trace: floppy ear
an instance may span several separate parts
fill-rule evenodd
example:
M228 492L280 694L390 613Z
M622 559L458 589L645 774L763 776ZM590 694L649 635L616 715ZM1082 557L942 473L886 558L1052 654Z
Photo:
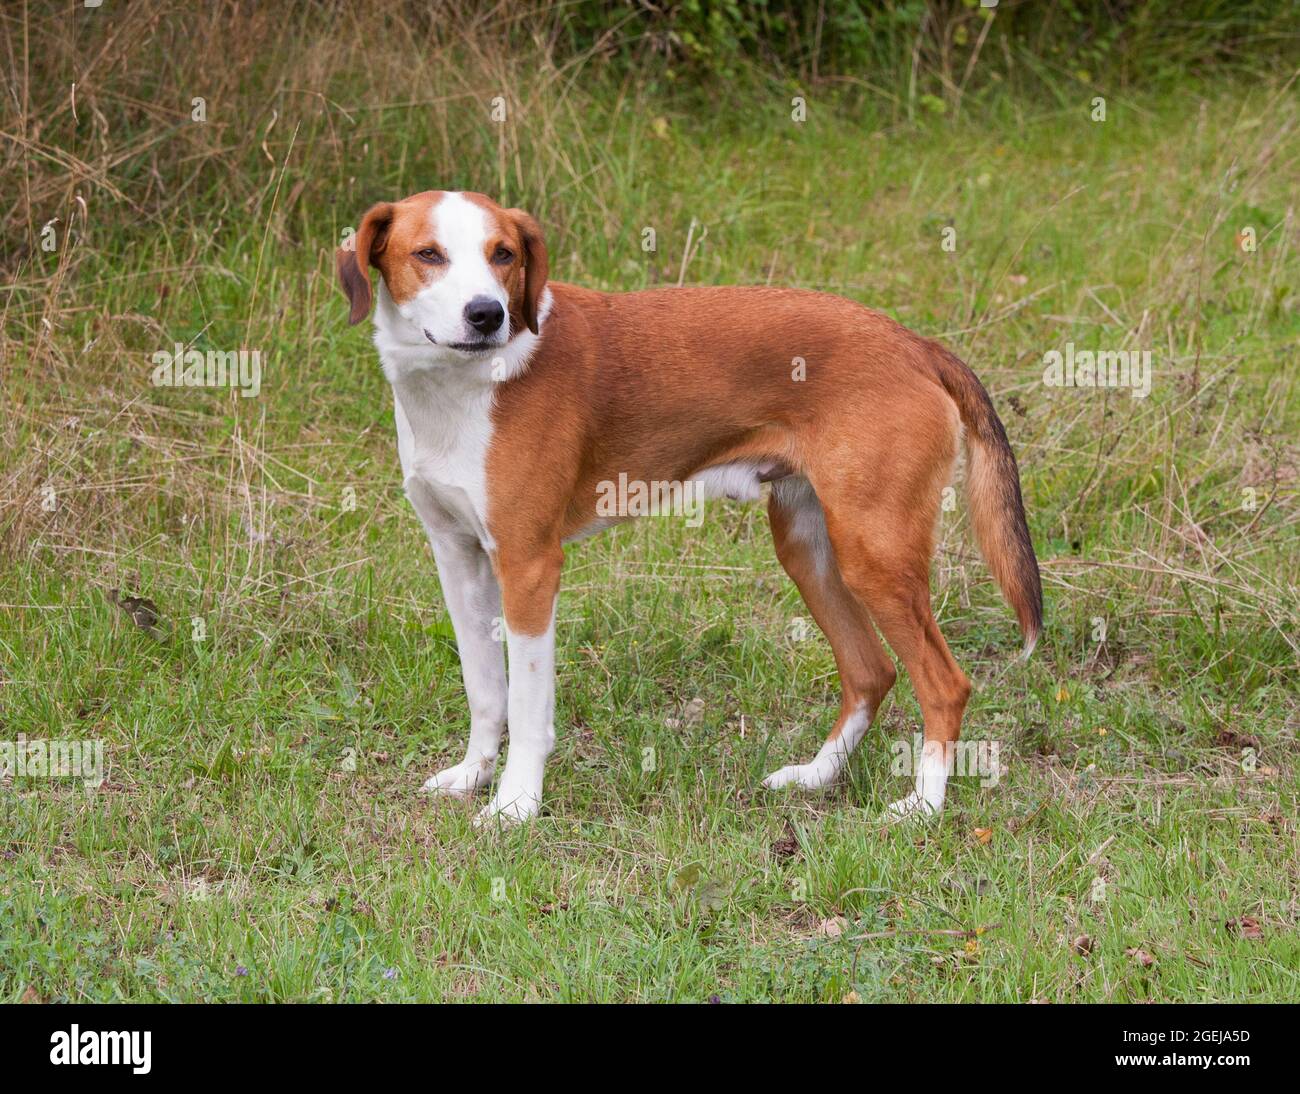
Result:
M509 213L514 219L523 239L525 258L525 278L523 316L528 329L534 334L538 334L538 312L541 294L548 278L549 268L548 254L539 223L528 213L520 209L510 209Z
M369 269L386 247L388 232L393 216L392 203L380 203L371 207L363 217L360 226L348 244L336 250L336 265L341 285L350 303L349 325L354 325L366 318L370 310L373 296Z

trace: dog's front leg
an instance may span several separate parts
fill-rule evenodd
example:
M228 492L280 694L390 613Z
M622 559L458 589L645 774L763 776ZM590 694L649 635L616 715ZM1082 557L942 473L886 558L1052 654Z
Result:
M442 588L455 633L470 714L470 736L464 760L431 776L423 786L426 791L463 797L491 782L506 722L507 704L507 681L500 633L501 593L488 556L476 539L430 527L429 534Z
M518 822L533 817L540 807L545 763L555 744L555 614L563 553L558 543L548 550L522 552L512 547L498 547L497 572L501 585L505 616L509 670L508 705L509 746L505 768L493 798L478 816L479 823L499 818Z

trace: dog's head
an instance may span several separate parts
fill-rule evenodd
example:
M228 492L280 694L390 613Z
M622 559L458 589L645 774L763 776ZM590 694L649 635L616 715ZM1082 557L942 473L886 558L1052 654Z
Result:
M520 209L504 209L482 194L467 192L427 191L397 202L377 204L366 212L354 236L335 254L339 277L350 304L350 323L357 324L369 314L373 298L370 267L378 269L397 316L389 335L409 344L429 343L471 358L498 350L523 328L537 333L541 295L548 276L548 255L537 220Z

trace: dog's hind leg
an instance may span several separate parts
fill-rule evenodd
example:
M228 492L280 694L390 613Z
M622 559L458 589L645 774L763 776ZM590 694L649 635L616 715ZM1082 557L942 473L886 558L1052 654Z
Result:
M790 786L819 790L831 784L843 770L852 751L860 741L897 676L893 664L876 635L868 615L843 583L830 543L821 504L808 481L798 476L774 482L769 504L769 519L779 560L800 591L812 615L830 641L842 685L842 710L822 748L809 763L785 767L764 778L764 785L773 789Z
M932 547L933 519L938 507L938 488L934 489L933 510L913 499L930 496L928 491L900 492L897 502L879 498L865 508L852 506L859 493L827 499L827 525L843 581L868 611L909 674L922 711L925 739L913 793L889 807L889 816L932 815L941 810L961 722L972 686L954 659L933 616L930 603L928 573Z

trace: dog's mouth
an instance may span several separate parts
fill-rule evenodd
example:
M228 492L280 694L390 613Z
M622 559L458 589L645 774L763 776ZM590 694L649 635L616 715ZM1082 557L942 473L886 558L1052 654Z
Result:
M470 353L476 352L481 353L500 348L501 343L492 340L484 339L473 342L439 342L428 329L422 329L426 338L431 344Z

